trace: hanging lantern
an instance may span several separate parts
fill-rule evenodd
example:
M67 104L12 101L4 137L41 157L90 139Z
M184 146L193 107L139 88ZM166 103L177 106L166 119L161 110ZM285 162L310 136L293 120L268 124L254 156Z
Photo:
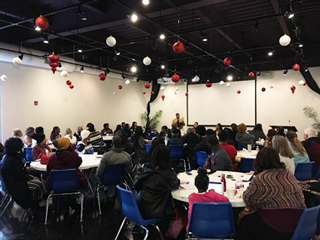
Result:
M161 95L162 101L164 101L165 95L163 94Z
M52 68L57 68L58 67L58 63L56 62L53 62L49 63L49 66Z
M178 94L178 91L174 91L174 94Z
M99 78L102 82L103 81L106 79L106 75L104 73L100 73L102 74L99 74Z
M70 86L72 83L69 79L68 81L67 79L66 84Z
M192 82L198 82L200 79L198 75L195 75L193 79L192 78Z
M39 16L35 21L35 25L41 29L42 31L45 30L49 27L49 23L47 19L43 16Z
M160 90L161 88L161 91L164 91L165 87L163 86L161 86Z
M131 83L130 80L127 79L125 82L126 85L129 85Z
M270 84L269 86L272 90L274 88L274 84Z
M70 84L69 87L71 89L75 88L74 87L74 85Z
M293 84L290 88L290 89L292 92L293 95L294 93L296 89L296 88Z
M226 87L230 87L232 85L230 83L226 83Z
M303 86L306 86L307 84L307 82L305 80Z
M179 54L183 52L184 51L184 47L183 43L181 43L178 39L178 41L174 43L173 48L173 50L174 52Z
M151 91L150 94L153 95L154 93L154 91Z
M106 40L106 44L110 47L114 47L116 44L116 40L111 34Z
M254 78L255 74L252 72L251 72L247 75L251 78Z
M61 72L61 76L63 77L67 77L68 76L68 72L64 70Z
M175 83L179 82L180 78L180 76L179 75L175 73L175 74L172 75L171 80Z
M185 94L185 96L188 96L189 95L187 91Z
M144 94L146 94L146 91L141 92Z
M221 85L225 84L224 83L224 81L222 80L218 83Z
M293 70L295 71L299 71L300 67L300 65L298 64L294 64L292 67Z
M59 57L57 56L53 53L47 57L47 60L50 62L58 62L59 61Z
M208 81L207 81L205 85L206 85L207 88L210 88L212 85L212 83Z
M228 57L223 60L224 65L229 66L231 63L231 59L229 59Z
M146 56L143 60L143 64L147 66L149 66L151 63L152 62L150 57Z
M262 87L261 91L264 92L266 91L266 88L264 87Z
M174 89L177 91L179 91L179 88L177 87Z
M7 80L7 76L5 75L1 75L0 78L2 81L6 81Z
M14 57L12 61L14 65L15 64L16 65L20 65L22 60L18 57Z
M47 57L47 59L49 62L49 66L50 66L53 73L54 74L56 70L56 69L59 65L59 63L58 65L59 57L57 56L53 53Z
M118 88L120 91L122 89L122 85L119 85Z
M237 94L240 94L242 92L239 90L237 90Z
M283 46L288 46L290 44L291 40L290 36L289 36L285 34L284 35L280 37L279 42L280 45Z
M149 86L151 86L149 82L148 82L144 84L145 88L147 88L147 89L151 87Z
M118 93L114 92L113 91L113 95L116 95Z
M305 82L304 80L300 80L299 83L300 86L304 86Z

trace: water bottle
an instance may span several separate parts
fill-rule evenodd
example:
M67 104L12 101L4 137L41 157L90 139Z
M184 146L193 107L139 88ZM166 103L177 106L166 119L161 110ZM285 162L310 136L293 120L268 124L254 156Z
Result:
M241 182L239 178L236 180L235 187L236 193L236 197L238 198L241 198Z
M224 191L225 193L226 191L226 183L225 174L221 174L221 182L223 183Z

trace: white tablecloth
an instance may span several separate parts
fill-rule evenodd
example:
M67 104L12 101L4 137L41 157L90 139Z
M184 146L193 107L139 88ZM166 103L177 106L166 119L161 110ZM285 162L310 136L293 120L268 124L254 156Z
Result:
M79 155L82 159L82 163L79 168L79 169L84 170L96 167L99 165L102 155L86 154L84 155ZM32 161L30 164L31 167L39 171L47 171L47 165L41 164L39 160L35 160L37 161Z
M253 150L250 152L246 150L239 150L241 151L237 151L236 161L240 162L241 160L241 158L248 158L255 159L258 152L259 151Z
M196 192L197 192L197 189L194 184L195 177L197 176L197 172L198 171L195 170L191 171L192 175L188 175L184 172L178 174L178 177L181 181L180 188L171 192L174 199L185 202L188 202L188 197L191 193ZM238 172L224 171L218 171L216 172L208 175L209 177L209 181L212 182L220 182L221 180L221 173L225 173L225 176L232 175L232 176L234 180L230 179L231 178L226 178L226 181L227 189L235 186L235 179L238 177L242 176L242 178L249 178L246 174ZM230 199L226 191L224 196L228 197L232 205L232 207L245 207L245 204L242 198L231 197ZM244 190L248 187L249 183L250 182L243 182L244 186ZM186 188L182 188L181 186L184 186L188 181Z
M113 135L106 135L101 137L104 139L102 140L107 141L112 141L113 137Z

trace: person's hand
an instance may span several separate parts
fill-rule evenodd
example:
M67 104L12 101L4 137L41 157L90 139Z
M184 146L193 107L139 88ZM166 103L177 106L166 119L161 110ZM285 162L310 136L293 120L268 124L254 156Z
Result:
M254 172L256 171L249 171L251 172L246 172L246 175L254 175Z
M181 118L183 122L184 120L183 116L182 118Z
M55 153L53 152L49 152L48 155L49 156L53 155Z
M213 189L208 190L214 192L216 191Z
M207 169L208 168L210 164L209 161L206 161L204 165L203 166L204 169Z

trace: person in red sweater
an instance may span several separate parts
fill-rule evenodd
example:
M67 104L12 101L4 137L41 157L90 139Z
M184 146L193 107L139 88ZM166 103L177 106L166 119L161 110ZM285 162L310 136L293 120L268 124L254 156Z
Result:
M223 147L229 156L232 162L234 169L234 171L237 171L237 167L235 162L235 158L237 154L237 151L235 147L234 146L227 143L228 141L228 134L226 130L220 130L219 135L218 133L219 141L220 145Z
M37 141L37 145L32 149L32 154L33 160L46 158L44 159L46 160L54 153L52 153L50 148L46 143L47 140L46 139L45 135L42 133L37 133L39 134L34 133L31 137Z
M209 178L207 174L207 170L202 168L198 168L198 174L195 179L195 184L198 190L198 193L194 193L190 194L188 198L189 200L189 204L188 219L190 220L191 213L193 204L193 202L229 202L228 198L216 192L212 189L207 192L208 187L209 183Z

